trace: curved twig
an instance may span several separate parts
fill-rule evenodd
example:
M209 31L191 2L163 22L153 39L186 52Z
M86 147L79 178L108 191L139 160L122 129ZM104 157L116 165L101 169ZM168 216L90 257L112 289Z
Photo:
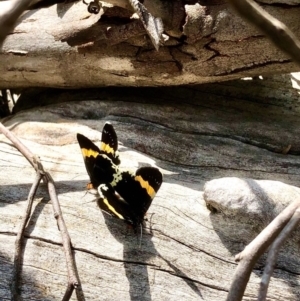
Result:
M40 172L41 171L37 171L35 180L33 184L29 193L28 198L26 210L22 219L20 227L15 241L15 245L14 262L12 274L11 291L12 300L19 300L18 286L19 282L20 266L22 245L24 232L26 227L26 225L30 216L33 202L34 198L35 195L40 182L43 176Z
M284 52L288 54L294 61L300 64L300 42L294 34L284 24L269 14L258 5L258 4L251 0L229 0L230 4L239 12L242 17L254 25L258 27L261 31L267 35L276 46Z
M48 185L48 189L50 197L52 202L54 214L54 216L57 220L58 226L62 236L63 240L63 245L66 258L67 265L69 273L68 274L69 280L69 284L70 284L76 289L78 288L80 284L78 278L76 274L76 267L75 260L73 260L73 255L71 247L71 240L67 230L66 224L65 224L59 203L56 192L54 182L51 176L47 171L46 174Z
M1 49L3 41L4 41L6 37L9 33L14 27L15 23L21 14L26 10L29 5L31 1L32 0L16 0L12 1L7 1L1 2L0 23L0 29L1 27L0 36L0 49Z
M71 297L74 290L74 286L69 282L67 287L63 298L62 301L66 301L70 300Z
M274 270L274 269L280 248L289 236L291 233L297 226L300 220L300 208L298 208L293 215L288 223L281 232L272 245L270 249L268 254L267 261L261 281L259 293L258 297L258 301L264 301L266 300L267 292L271 276Z
M41 176L44 174L44 178L48 185L48 189L50 197L52 202L54 214L58 224L60 231L65 255L67 264L68 278L68 283L65 294L63 300L65 301L69 300L71 296L74 289L76 289L77 300L84 301L85 299L77 272L76 264L74 256L72 252L70 236L69 235L62 214L60 207L58 198L55 189L54 182L52 178L49 173L44 171L41 163L38 157L34 156L28 148L11 132L0 122L0 130L14 145L23 155ZM20 252L20 248L17 249L19 253L14 256L18 258ZM17 239L23 234L19 232L17 236ZM21 228L20 226L20 231L23 231L23 222ZM31 193L35 187L33 184ZM14 289L18 289L15 287L15 283L13 283ZM17 241L15 245L20 244ZM30 193L28 198L32 196ZM69 289L71 285L73 288ZM32 197L33 200L34 193Z
M13 144L28 161L35 169L36 170L38 170L38 168L34 161L34 156L32 152L14 135L0 122L0 132L2 132Z
M252 270L255 264L259 258L267 249L276 238L281 231L289 221L297 209L300 208L300 201L295 201L286 208L264 229L250 244L246 246L244 250L235 257L236 261L240 261L236 269L228 295L226 301L241 301Z

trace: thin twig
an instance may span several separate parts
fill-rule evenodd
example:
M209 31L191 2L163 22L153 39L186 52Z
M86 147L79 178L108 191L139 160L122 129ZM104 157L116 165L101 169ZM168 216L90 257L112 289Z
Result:
M0 50L7 35L12 31L17 20L22 13L26 10L29 5L31 1L32 0L13 0L9 1L5 1L1 3L0 20Z
M294 61L300 64L300 42L294 34L281 22L269 14L258 5L258 4L251 0L228 0L231 4L240 14L243 18L247 20L254 25L258 27L261 31L267 35L276 46L284 52L288 54Z
M42 178L42 174L38 171L37 171L35 180L32 186L28 196L27 205L26 210L22 219L20 227L16 238L15 245L14 262L12 275L11 292L12 300L20 300L20 297L18 289L19 283L20 265L22 253L22 246L24 233L26 225L30 216L33 202L37 189Z
M34 162L34 156L32 152L13 134L0 122L0 132L2 132L13 144L28 161L35 169L35 170L39 170L38 169Z
M62 237L62 241L65 255L68 269L69 273L68 274L68 283L69 281L68 288L70 284L77 290L82 291L77 273L77 269L76 267L75 260L73 260L73 256L70 236L69 236L66 225L64 221L59 202L57 196L53 179L52 178L49 173L45 173L48 181L48 189L49 193L52 203L54 214L54 216L57 220L58 226ZM85 300L83 293L82 292L82 296L79 300ZM71 291L67 288L65 295ZM69 299L64 299L67 300Z
M281 247L286 240L290 235L292 231L296 228L300 220L300 209L298 208L295 212L292 217L288 223L281 232L272 245L270 249L268 254L267 261L261 281L260 288L258 296L258 301L264 301L266 300L267 292L270 280L271 277L274 270L279 251Z
M66 301L70 300L71 297L74 290L74 286L69 282L67 287L63 298L62 301Z
M290 220L294 213L300 206L300 201L295 201L287 207L265 228L250 244L246 246L244 250L235 257L236 261L240 261L236 269L228 295L226 301L241 301L247 284L249 280L251 272L255 264L259 258L266 250L276 238L280 232Z
M69 300L71 296L69 293L73 291L68 288L72 285L76 290L77 300L81 301L85 300L84 296L77 271L75 259L71 247L71 241L63 218L58 199L55 189L53 180L49 173L44 171L43 167L38 157L34 156L28 148L23 145L21 141L0 122L0 130L14 145L23 155L36 170L45 175L44 178L48 185L48 189L50 197L52 201L55 218L57 219L58 224L62 238L63 246L67 264L68 278L69 279L67 288L65 294L64 299L65 301Z

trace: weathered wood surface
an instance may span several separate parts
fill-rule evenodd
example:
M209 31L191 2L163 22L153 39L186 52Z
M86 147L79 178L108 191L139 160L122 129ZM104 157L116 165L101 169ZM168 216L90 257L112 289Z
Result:
M263 80L231 82L215 85L173 88L103 90L94 92L94 100L78 100L73 91L63 91L56 99L63 99L63 95L77 100L19 112L4 122L32 151L40 156L45 168L49 170L55 180L63 213L71 236L83 289L87 300L203 300L212 301L225 299L236 265L234 257L258 232L266 224L267 218L243 215L238 210L228 214L229 209L222 214L210 213L202 196L205 182L216 178L231 177L275 180L298 186L300 179L300 161L299 90L291 90L291 77L284 76ZM121 143L120 152L123 167L134 168L145 165L159 166L164 175L164 182L148 212L148 221L141 240L141 248L138 247L140 236L133 233L123 222L102 213L93 201L96 197L84 191L88 179L76 138L77 131L96 141L100 139L100 131L107 120L113 123ZM61 239L45 189L43 184L38 193L27 230L22 273L22 295L25 300L61 300L67 280L64 256L61 245ZM10 300L9 283L11 275L14 241L27 196L35 175L29 163L0 134L0 202L1 206L0 223L0 300ZM299 277L298 238L294 238L280 258L269 291L269 300L296 300L300 294ZM262 265L261 261L252 274L244 300L255 300ZM288 154L279 153L290 144L291 148ZM220 209L217 198L213 206ZM92 96L86 92L77 95Z
M127 86L158 86L214 82L264 74L284 73L300 70L296 65L257 30L243 21L224 1L214 1L200 4L196 1L174 1L165 6L164 10L155 10L159 5L153 5L153 0L143 2L154 15L163 17L165 31L169 38L159 52L155 51L139 21L130 19L132 12L123 8L105 6L99 15L90 15L82 2L63 4L59 4L46 8L31 10L25 13L12 34L8 36L0 56L0 88L27 87L57 87L76 88L118 85ZM291 1L286 0L265 4L263 8L283 22L300 38L300 7Z

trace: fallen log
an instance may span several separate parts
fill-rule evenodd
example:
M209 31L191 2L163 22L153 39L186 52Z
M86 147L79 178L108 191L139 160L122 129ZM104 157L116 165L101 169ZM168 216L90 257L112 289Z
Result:
M300 69L286 54L281 53L271 42L256 29L241 19L227 4L220 1L199 4L198 1L174 1L162 9L148 1L144 1L153 15L158 14L163 18L165 33L165 42L157 52L153 46L140 20L134 19L126 1L114 1L122 7L104 3L99 14L91 16L82 2L64 4L60 3L46 8L31 9L23 14L13 32L7 37L0 55L0 88L33 87L40 86L44 87L75 88L118 85L127 86L159 86L217 82L244 77L280 73L286 73ZM281 4L267 3L263 4L264 9L287 25L300 38L299 6L287 0Z

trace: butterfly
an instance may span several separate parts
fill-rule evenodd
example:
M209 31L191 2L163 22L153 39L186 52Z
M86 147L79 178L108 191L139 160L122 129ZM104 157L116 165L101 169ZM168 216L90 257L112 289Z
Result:
M132 225L135 230L144 221L144 216L151 204L154 197L162 184L163 178L161 172L156 167L142 167L133 172L126 170L121 170L119 167L120 161L118 153L118 139L113 127L110 123L106 123L103 129L102 134L101 144L99 149L91 140L81 134L77 134L77 139L80 146L86 168L90 178L92 187L97 188L100 196L98 203L99 207L106 212L118 218L123 220L128 224Z
M117 172L116 168L120 163L118 151L118 141L116 133L113 127L110 123L106 123L103 128L101 141L100 148L97 146L89 139L83 135L78 133L77 138L83 157L86 169L92 183L88 184L88 188L97 188L100 184L110 182L113 180L113 175Z
M157 168L151 167L141 167L134 172L126 171L120 171L117 180L111 184L101 184L98 188L100 199L98 200L98 204L101 209L114 216L125 221L126 223L130 225L135 229L144 222L144 217L163 181L162 173Z

